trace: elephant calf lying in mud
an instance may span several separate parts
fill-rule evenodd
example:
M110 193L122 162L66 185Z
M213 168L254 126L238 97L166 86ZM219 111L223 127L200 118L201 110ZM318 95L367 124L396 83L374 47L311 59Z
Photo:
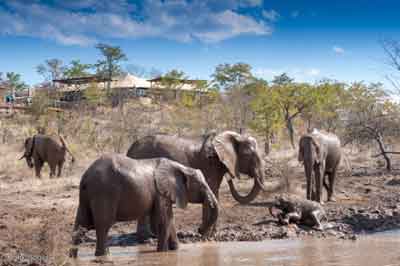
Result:
M277 197L275 202L273 206L269 210L272 216L278 219L281 224L287 225L291 222L301 224L312 227L318 230L323 230L324 228L321 223L322 220L327 220L326 214L321 204L317 202L305 199L300 198L292 195L284 195Z
M79 206L77 212L72 240L73 247L70 251L71 257L76 257L78 250L77 246L82 236L82 227L88 229L95 229L97 241L95 255L99 256L107 254L106 242L108 231L115 222L135 220L150 214L153 230L157 231L158 241L157 251L174 250L178 248L178 241L174 224L172 204L176 202L178 207L185 208L188 202L201 203L210 209L211 213L205 227L203 237L207 237L217 220L218 214L218 201L206 182L201 171L184 166L176 162L163 158L135 160L125 156L115 154L103 156L94 162L83 175L80 183L79 194Z
M55 174L57 166L58 170L57 176L60 177L65 159L66 151L70 154L72 158L72 162L76 161L75 160L72 154L65 144L65 140L60 136L59 137L61 145L52 137L44 135L38 134L36 136L30 137L25 140L24 147L25 150L23 155L19 160L25 158L27 163L28 167L35 168L35 172L37 177L41 176L40 172L45 162L47 162L50 168L50 177L53 177Z

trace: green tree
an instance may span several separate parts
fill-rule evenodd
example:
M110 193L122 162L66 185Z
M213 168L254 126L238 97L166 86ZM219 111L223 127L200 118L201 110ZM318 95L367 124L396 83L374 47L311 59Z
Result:
M279 109L277 105L277 100L276 98L280 96L276 91L269 87L266 81L260 80L259 82L252 84L253 88L250 89L255 96L251 102L251 108L254 113L254 117L250 123L250 127L256 132L264 137L265 143L264 150L265 154L269 154L270 150L271 138L278 130L282 128L283 124L283 119L282 114Z
M367 86L361 83L353 83L348 89L348 99L346 103L346 107L347 111L344 118L346 122L344 136L345 143L354 142L361 144L365 144L374 141L377 145L379 152L375 157L383 156L386 163L386 168L389 172L392 168L390 154L400 154L400 152L391 151L387 145L391 139L399 139L400 133L398 129L400 113L399 105L390 99L380 83L374 83Z
M92 68L92 65L88 64L84 64L79 61L81 60L72 60L67 68L65 66L64 75L67 78L72 78L89 76L90 74L89 70Z
M99 59L95 65L97 69L97 74L105 77L110 80L107 82L107 86L108 92L110 92L111 80L114 77L122 73L122 69L121 68L120 63L127 60L126 56L120 47L116 46L112 46L107 44L100 43L95 46L101 53L104 58L100 60Z
M307 125L307 129L309 130L313 127L319 128L323 128L328 131L335 131L343 127L343 124L340 118L340 115L343 110L347 95L345 88L345 84L335 81L323 80L311 87L310 97L312 100L312 104L309 104L307 108L303 111L301 116Z
M253 82L257 82L251 72L251 66L245 63L238 63L234 64L219 64L212 75L212 86L216 89L225 91L227 96L227 100L229 103L230 113L231 115L226 118L232 120L227 124L232 124L234 129L241 133L245 131L249 120L251 119L251 111L250 104L252 96L248 90L248 86Z
M294 138L295 131L294 127L294 123L297 118L304 112L314 104L315 100L312 88L313 87L306 83L296 83L284 73L274 78L272 82L272 90L278 95L273 99L276 101L276 105L279 109L282 114L289 137L291 144L293 148L295 147Z
M38 65L36 68L37 73L41 75L47 81L53 81L53 80L62 78L65 70L65 67L62 60L54 58L55 59L49 59L45 61L45 63Z
M20 74L13 72L9 72L7 73L6 74L6 81L9 86L11 90L10 92L13 98L14 99L15 99L15 95L17 91L21 91L27 89L28 89L28 85L22 81L21 76Z
M214 72L211 77L215 87L221 90L230 90L239 87L241 87L250 82L254 79L254 78L251 72L251 67L249 64L243 63L230 64L224 63L226 64L221 64L217 66Z
M168 72L162 76L161 75L160 85L169 91L173 92L175 96L175 99L178 100L180 99L180 92L182 88L185 84L185 80L188 78L186 74L182 71L174 69Z

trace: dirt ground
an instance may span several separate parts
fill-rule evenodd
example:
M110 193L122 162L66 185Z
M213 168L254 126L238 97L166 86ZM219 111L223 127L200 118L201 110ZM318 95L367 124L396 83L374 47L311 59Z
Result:
M400 172L386 173L382 170L376 170L375 162L364 164L364 159L353 156L351 160L352 170L341 168L337 179L336 194L337 201L323 205L333 228L321 232L306 227L293 225L281 227L268 211L268 207L277 193L261 193L253 203L242 206L233 200L225 181L220 191L220 211L217 234L212 241L258 241L277 238L330 237L356 240L358 234L400 228ZM68 265L67 258L71 233L78 201L78 187L81 174L97 156L78 160L73 170L67 165L62 178L48 179L48 172L43 173L42 179L37 179L23 161L17 161L19 153L17 147L10 146L4 153L3 160L0 165L0 265ZM290 192L304 196L305 181L302 167L296 161L294 152L290 153L282 152L276 159L283 163L279 174L270 169L266 169L268 183L279 183L284 175L290 182ZM175 220L181 242L189 242L200 241L200 235L196 234L201 215L201 205L191 205L185 210L175 209ZM138 245L133 234L136 225L134 221L114 225L110 233L110 245ZM95 232L89 232L84 244L94 248ZM248 183L242 180L239 187L245 188ZM368 153L362 155L368 158Z

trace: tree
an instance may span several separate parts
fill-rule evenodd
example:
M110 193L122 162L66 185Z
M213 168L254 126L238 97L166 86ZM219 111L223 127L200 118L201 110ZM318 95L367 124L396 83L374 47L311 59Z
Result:
M175 99L178 100L180 99L180 92L181 88L185 85L185 82L183 82L187 79L187 75L184 72L179 70L173 69L168 72L162 76L161 75L160 85L170 91L174 91Z
M354 83L348 90L347 113L345 129L344 135L346 136L345 143L356 142L360 144L370 143L371 141L375 141L380 152L373 157L383 156L386 163L386 168L389 172L392 168L390 154L400 154L400 152L390 151L386 143L392 138L398 138L400 134L398 130L400 111L399 105L390 100L382 87L382 84L374 83L367 86L361 83Z
M149 69L143 66L134 64L130 64L125 67L127 72L139 77L146 78L153 78L162 76L162 72L159 70L153 67Z
M395 72L396 73L387 75L387 77L391 82L394 87L399 91L400 91L400 79L398 75L397 75L400 70L400 41L395 40L391 39L387 39L381 42L381 44L385 53L387 58L386 62Z
M126 56L120 47L116 46L112 46L107 44L100 43L95 46L100 51L104 58L100 60L99 59L95 65L97 69L97 74L107 78L108 80L107 87L109 93L110 91L111 82L112 78L122 73L122 69L121 68L120 63L127 60Z
M6 74L6 81L9 86L10 86L11 90L11 94L13 98L14 101L15 99L15 94L17 91L21 91L27 89L28 87L28 85L21 80L21 75L14 72L9 72L7 73Z
M319 128L323 128L329 132L334 131L343 126L340 119L340 115L343 110L346 97L345 84L335 81L327 80L323 80L318 83L311 86L309 98L313 101L304 110L301 115L308 128L306 129L310 130L314 127Z
M90 75L89 71L92 67L92 65L88 64L84 64L79 61L81 60L72 60L69 66L64 68L66 69L64 71L64 76L67 78L72 78L89 76Z
M304 112L313 105L315 101L312 88L309 84L305 83L294 83L292 79L288 77L284 72L282 75L276 76L272 82L272 90L278 95L274 98L276 101L276 105L281 111L290 140L291 144L293 148L295 147L294 138L295 131L294 128L294 121Z
M276 104L277 102L276 97L279 97L278 93L268 86L266 81L261 80L254 84L253 83L255 96L251 102L251 108L254 113L254 117L250 123L251 128L256 132L264 136L265 143L264 150L266 155L268 155L270 151L271 138L283 125L282 120L283 122L282 114Z
M66 68L65 67L62 60L53 58L55 59L49 59L45 61L45 63L38 65L36 68L37 73L43 76L43 78L47 81L52 81L56 79L59 79L63 77L63 74Z
M251 118L251 111L250 104L252 96L246 88L246 86L256 81L251 72L251 66L244 63L238 63L234 64L219 64L212 75L212 84L215 89L225 91L230 105L232 116L230 119L232 120L234 129L241 133L245 131L247 123Z
M239 87L243 86L253 80L254 78L251 72L251 66L245 63L227 64L226 62L225 64L221 64L217 66L214 72L211 76L213 80L214 86L220 90L230 90L236 88L234 87Z

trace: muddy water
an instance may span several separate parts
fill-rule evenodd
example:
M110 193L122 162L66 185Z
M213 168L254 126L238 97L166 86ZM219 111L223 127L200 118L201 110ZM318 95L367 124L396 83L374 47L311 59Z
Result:
M293 240L276 240L261 242L235 242L191 244L181 245L180 250L176 252L158 253L154 252L154 247L147 246L135 247L114 247L110 249L112 255L108 258L109 262L105 265L153 265L184 266L188 265L199 266L223 265L240 266L260 265L277 266L356 266L360 265L367 266L400 266L400 232L388 232L382 234L360 237L357 241L325 239ZM85 249L80 252L80 258L76 261L76 265L94 265L93 249Z

